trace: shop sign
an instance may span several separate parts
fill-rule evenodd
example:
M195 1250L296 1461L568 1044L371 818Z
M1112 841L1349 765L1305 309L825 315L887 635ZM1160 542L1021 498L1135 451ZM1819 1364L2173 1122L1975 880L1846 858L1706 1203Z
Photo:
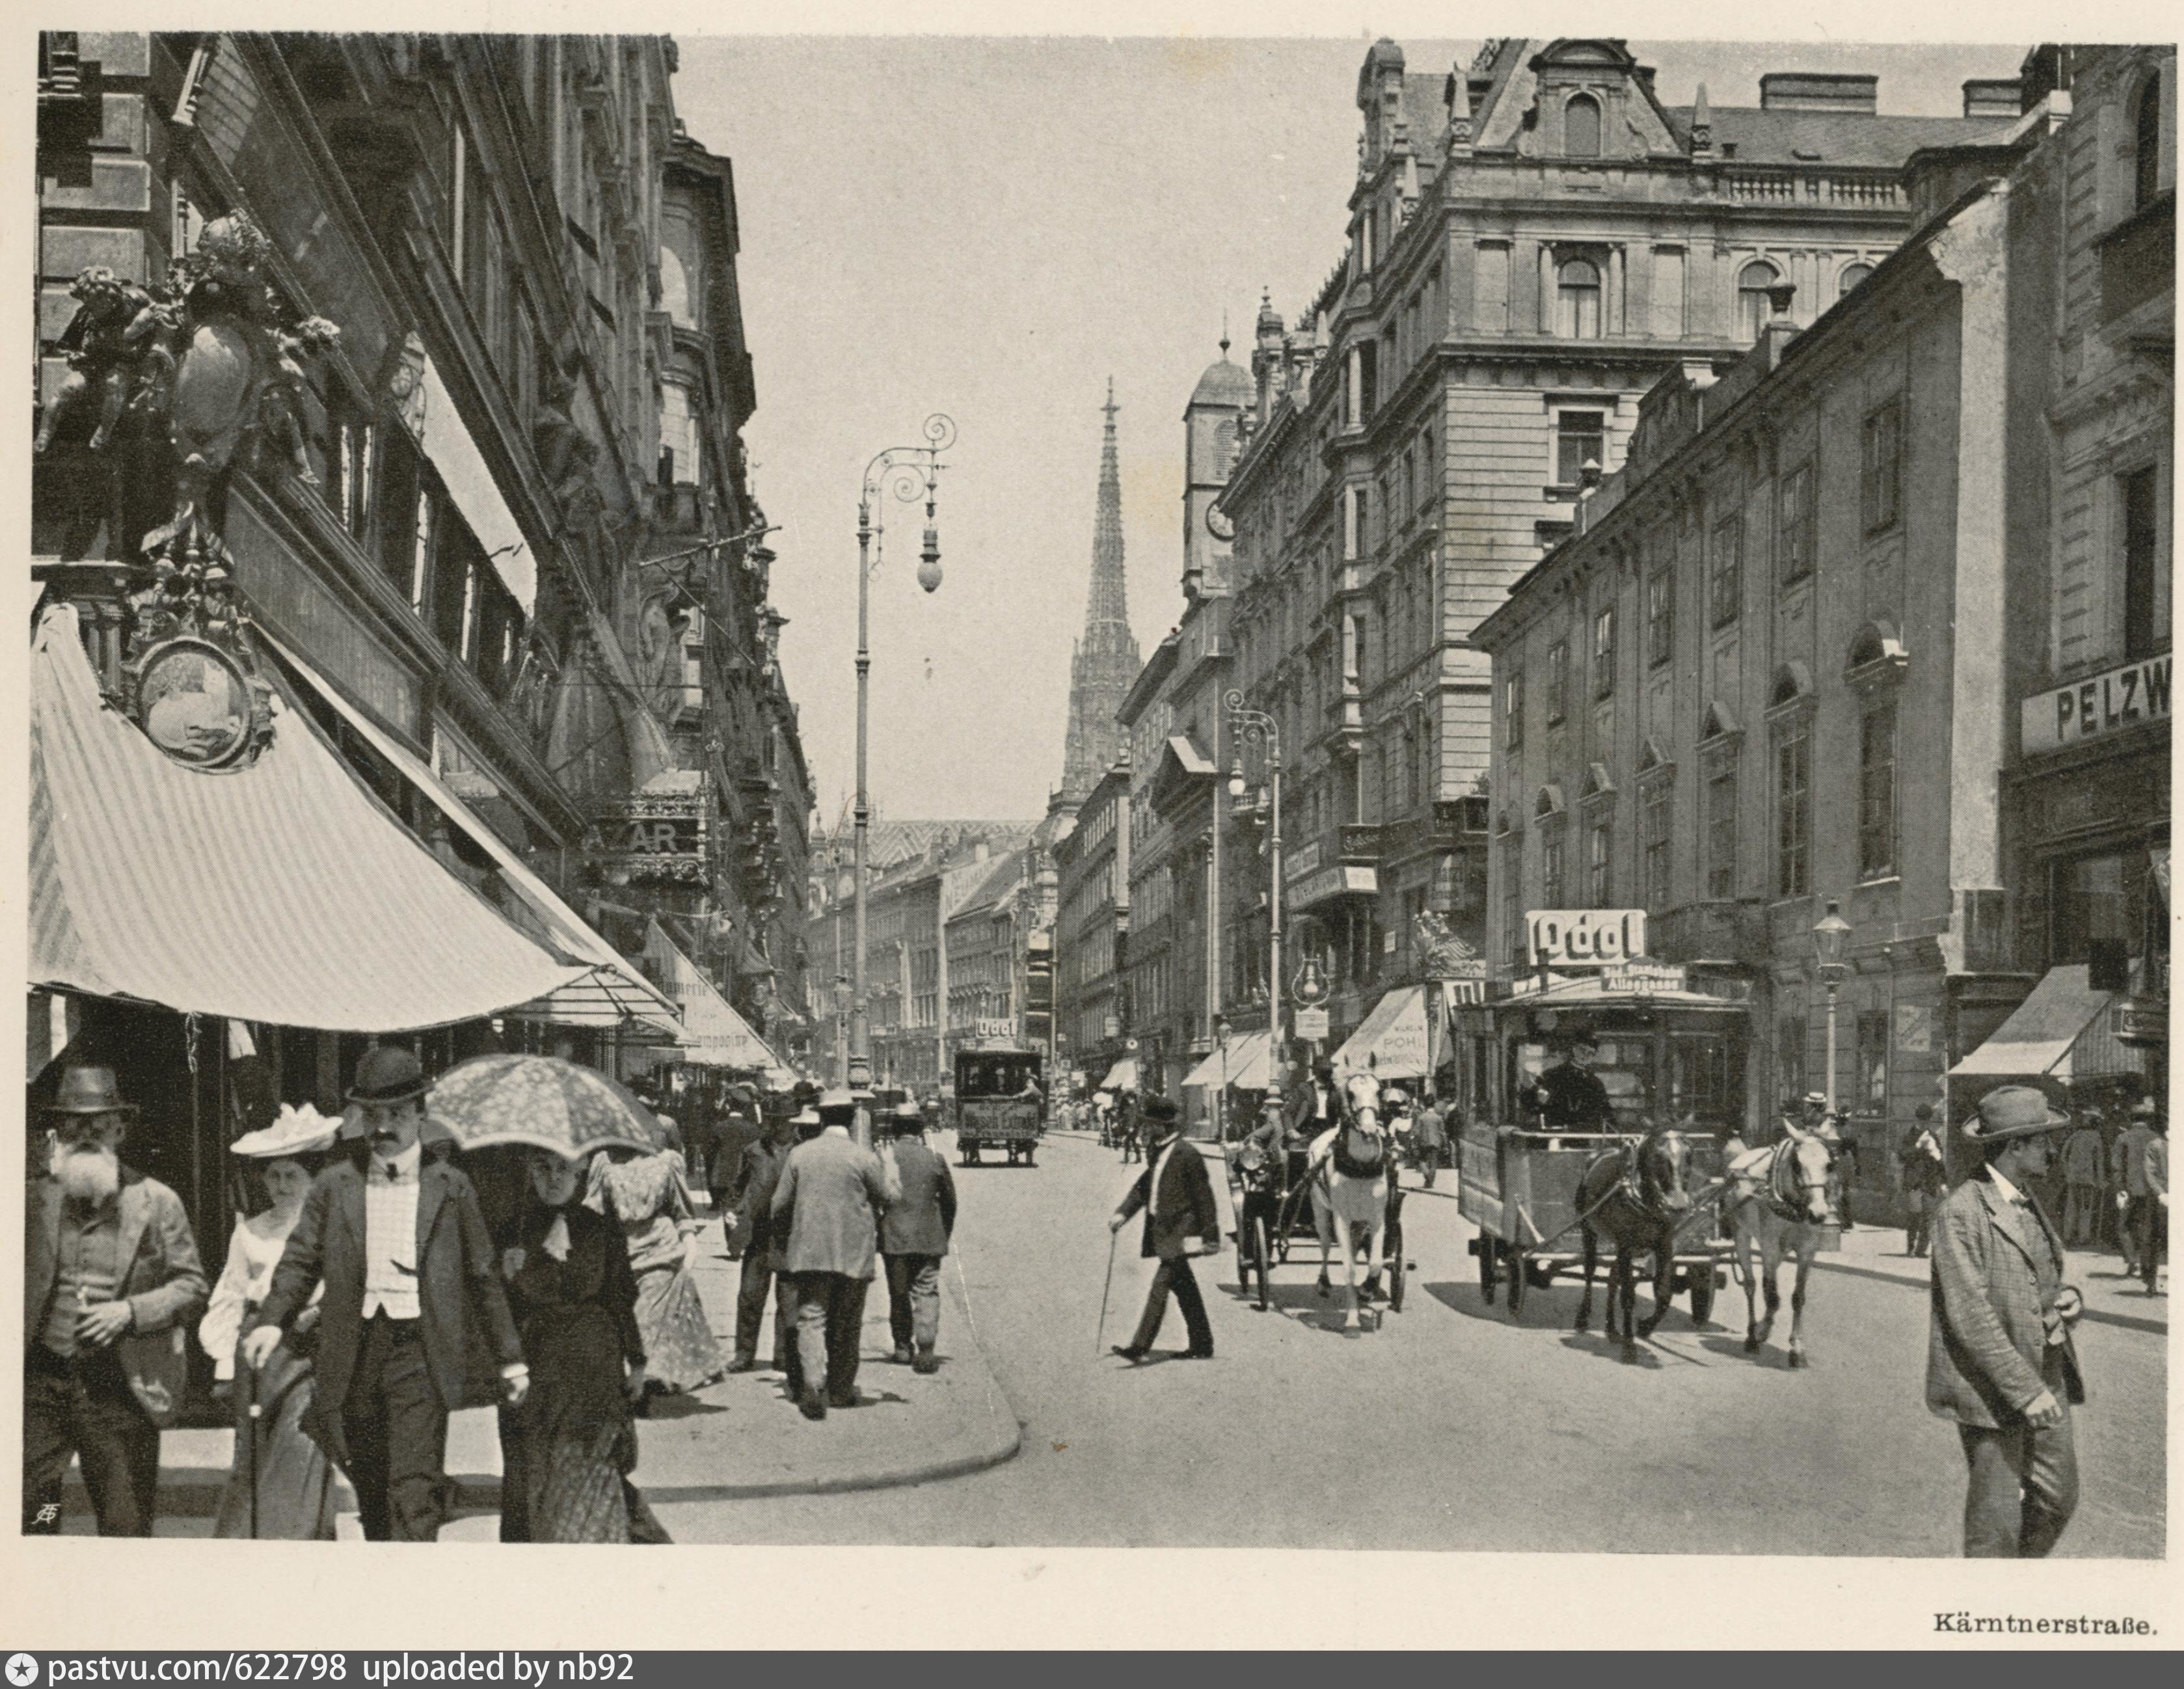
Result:
M1591 909L1571 911L1542 910L1525 912L1529 958L1535 967L1613 964L1644 957L1646 954L1646 911Z
M1895 1046L1899 1053L1927 1055L1933 1051L1936 1012L1930 1006L1899 1004L1895 1009Z
M1612 965L1603 969L1599 978L1600 990L1607 995L1648 995L1661 991L1688 989L1686 970L1680 965L1641 961Z
M604 807L597 814L600 866L610 883L658 880L703 883L707 877L709 800L700 792L638 795Z
M1300 1039L1323 1040L1328 1038L1329 1031L1329 1013L1326 1009L1318 1007L1301 1007L1295 1012L1294 1023L1295 1035Z
M1321 862L1321 844L1316 840L1292 849L1289 853L1284 866L1284 877L1285 883L1295 883L1316 872Z
M1301 881L1291 880L1290 897L1295 906L1301 909L1342 895L1377 895L1377 870L1368 867L1337 865L1323 869Z
M2170 718L2172 655L2164 655L2121 666L2082 682L2040 693L2025 700L2021 707L2021 741L2023 755L2036 755Z
M2111 1006L2111 1033L2117 1041L2127 1045L2165 1047L2168 1041L2168 1003L2164 998L2120 998Z

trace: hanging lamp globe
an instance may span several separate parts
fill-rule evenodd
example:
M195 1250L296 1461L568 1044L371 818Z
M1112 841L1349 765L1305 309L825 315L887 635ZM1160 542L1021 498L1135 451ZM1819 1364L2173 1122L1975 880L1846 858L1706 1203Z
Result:
M929 525L924 529L920 563L916 571L916 579L921 587L929 594L937 590L941 583L940 552L936 527Z

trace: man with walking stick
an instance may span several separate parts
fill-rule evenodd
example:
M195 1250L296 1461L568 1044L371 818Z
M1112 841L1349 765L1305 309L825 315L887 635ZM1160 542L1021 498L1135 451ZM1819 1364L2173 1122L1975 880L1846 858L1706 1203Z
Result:
M1184 1318L1189 1341L1185 1358L1212 1358L1214 1344L1202 1297L1190 1266L1190 1256L1212 1253L1218 1247L1221 1224L1204 1157L1181 1139L1178 1107L1165 1095L1144 1098L1139 1118L1151 1141L1145 1151L1146 1171L1135 1181L1109 1223L1115 1235L1140 1207L1146 1214L1141 1254L1159 1262L1141 1319L1129 1344L1116 1346L1114 1352L1135 1364L1148 1357L1172 1290Z

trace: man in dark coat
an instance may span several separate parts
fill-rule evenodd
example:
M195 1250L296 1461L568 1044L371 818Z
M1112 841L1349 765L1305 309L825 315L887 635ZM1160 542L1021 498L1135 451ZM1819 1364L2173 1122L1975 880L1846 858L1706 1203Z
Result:
M1212 1358L1213 1341L1203 1301L1189 1263L1192 1254L1212 1254L1219 1247L1221 1224L1204 1157L1180 1136L1180 1109L1167 1097L1154 1095L1143 1100L1141 1115L1152 1140L1146 1151L1147 1166L1111 1219L1110 1232L1117 1231L1141 1208L1146 1216L1140 1255L1159 1260L1145 1309L1132 1341L1115 1347L1113 1352L1134 1363L1145 1359L1162 1320L1171 1290L1183 1314L1189 1339L1186 1358Z
M857 1106L848 1090L827 1092L817 1110L822 1129L790 1151L771 1204L773 1226L787 1235L782 1268L793 1279L796 1306L796 1339L800 1374L800 1408L808 1419L822 1419L829 1408L855 1407L863 1313L870 1282L875 1275L878 1217L899 1194L880 1158L850 1136Z
M1934 1414L1956 1421L1970 1474L1964 1519L1964 1554L1970 1558L2040 1558L2053 1548L2075 1509L2080 1490L2070 1408L2086 1399L2070 1333L2082 1310L2082 1296L2064 1280L2065 1257L2059 1235L2030 1192L2049 1168L2054 1135L2070 1124L2031 1086L2004 1086L1986 1094L1964 1134L1986 1157L1985 1171L1959 1185L1942 1203L1935 1227L1927 1402Z
M521 1403L530 1380L476 1190L448 1156L454 1137L425 1113L430 1083L410 1051L379 1045L362 1057L348 1100L361 1111L361 1130L346 1139L367 1151L330 1164L315 1179L243 1351L251 1366L261 1366L323 1283L312 1434L351 1480L368 1540L433 1541L444 1519L448 1480L443 1471L448 1413L463 1402L471 1330L488 1342L510 1407Z
M23 1532L58 1534L64 1482L71 1455L79 1460L101 1536L152 1536L156 1510L161 1425L174 1414L185 1382L180 1329L195 1323L209 1292L184 1207L170 1188L121 1163L119 1154L131 1110L122 1102L110 1068L75 1066L63 1072L53 1110L59 1141L49 1171L28 1187L25 1220Z
M900 1104L892 1120L893 1135L880 1153L891 1168L901 1195L887 1209L880 1222L880 1247L885 1265L894 1362L911 1363L919 1374L937 1372L940 1262L949 1250L956 1214L956 1193L947 1162L923 1142L923 1117L914 1101Z
M1332 1064L1323 1060L1316 1064L1310 1081L1298 1088L1297 1096L1290 1106L1289 1123L1292 1136L1312 1142L1339 1122L1342 1109L1341 1094L1335 1083Z
M1543 1116L1547 1128L1578 1131L1613 1130L1615 1122L1613 1106L1603 1083L1586 1067L1596 1044L1589 1033L1579 1032L1554 1039L1550 1050L1559 1060L1542 1072L1529 1092L1528 1108Z
M817 1127L817 1115L808 1111L794 1118L780 1114L768 1122L766 1136L742 1151L735 1189L725 1219L732 1242L742 1250L734 1352L728 1370L738 1374L755 1369L758 1340L768 1298L776 1284L772 1201L800 1120ZM794 1372L793 1307L784 1299L776 1313L772 1358L776 1370Z

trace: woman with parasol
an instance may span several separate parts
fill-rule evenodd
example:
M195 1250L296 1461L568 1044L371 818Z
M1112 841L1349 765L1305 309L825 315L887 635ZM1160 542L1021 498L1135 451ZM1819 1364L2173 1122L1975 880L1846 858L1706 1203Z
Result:
M332 1145L340 1122L308 1106L282 1107L271 1125L237 1139L229 1151L248 1163L251 1181L265 1197L268 1206L235 1224L224 1268L198 1330L200 1345L214 1358L216 1390L236 1391L237 1424L234 1471L222 1495L214 1533L216 1537L280 1540L331 1540L335 1536L333 1471L326 1455L302 1427L314 1400L317 1293L260 1370L237 1367L238 1338L252 1326L298 1218L321 1156Z

